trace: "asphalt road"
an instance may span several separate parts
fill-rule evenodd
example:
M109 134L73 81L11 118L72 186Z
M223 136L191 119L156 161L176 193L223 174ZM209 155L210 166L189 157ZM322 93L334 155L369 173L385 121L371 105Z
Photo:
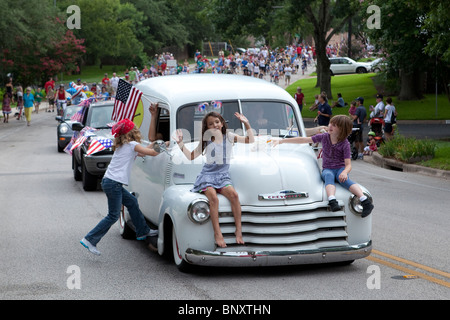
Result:
M313 266L247 269L203 269L191 274L180 273L172 262L147 250L142 242L123 240L118 231L118 226L114 225L98 246L102 253L100 258L91 254L79 244L79 240L107 213L106 197L101 191L85 192L72 176L70 156L56 151L56 122L53 114L42 113L32 116L32 125L28 128L25 123L12 119L9 124L0 123L0 300L43 299L76 300L105 299L192 300L200 301L215 300L267 300L354 299L431 300L450 299L450 248L448 241L450 226L448 215L450 185L449 180L383 169L359 160L353 162L352 179L367 187L373 194L375 207L373 214L373 254L348 266ZM403 277L411 274L420 276L413 279ZM432 126L425 129L429 132L436 130Z

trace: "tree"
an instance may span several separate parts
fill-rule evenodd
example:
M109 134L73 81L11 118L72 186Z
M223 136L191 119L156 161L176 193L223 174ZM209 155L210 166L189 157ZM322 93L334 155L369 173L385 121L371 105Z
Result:
M274 22L274 16L276 9L284 1L268 0L264 1L252 0L243 1L229 0L216 0L211 1L210 10L211 20L215 22L216 32L224 39L238 39L240 35L248 36L252 35L256 38L262 37L266 43L270 43L269 35L270 29Z
M389 68L394 71L394 75L400 79L400 91L398 97L399 100L415 100L423 98L423 74L429 67L429 58L424 52L428 37L426 33L421 30L424 22L424 12L410 1L382 0L376 0L366 4L373 4L379 6L382 14L381 25L380 29L370 29L367 31L371 40L376 42L377 47L386 52Z
M75 62L84 51L83 40L76 38L70 30L65 27L62 17L48 1L44 0L29 1L21 0L5 0L0 3L0 10L5 13L5 17L0 22L0 70L3 78L8 73L13 74L15 83L20 83L24 86L38 83L49 76L53 76L62 70L75 69Z
M313 25L313 35L317 60L317 82L316 86L320 87L320 91L327 93L328 98L332 98L330 62L326 52L326 48L333 35L342 30L347 21L352 17L360 6L358 1L342 1L318 0L316 1L302 2L304 11L306 15L306 19ZM332 29L333 22L335 26Z
M306 0L301 2L296 0L264 1L250 0L237 2L232 0L215 0L213 5L216 9L216 24L218 32L227 37L247 32L255 37L263 36L267 43L271 42L270 35L281 35L280 23L287 30L296 30L301 26L303 31L311 31L314 38L317 61L317 86L323 91L327 93L328 97L332 99L330 64L326 52L326 47L333 35L341 30L348 20L361 6L359 0Z
M442 89L447 95L449 102L450 100L450 71L450 21L448 18L450 15L450 7L446 0L415 0L414 2L419 8L422 13L427 13L423 15L424 18L421 30L428 36L424 51L431 59L435 58L435 77L440 80L440 85Z
M107 59L112 58L117 61L121 60L125 60L133 64L141 64L147 60L143 50L144 46L137 38L136 34L143 33L147 31L143 26L144 14L136 9L133 4L129 3L122 4L119 0L104 0L100 1L82 0L75 1L71 0L59 0L57 3L61 11L65 12L66 8L70 5L75 4L80 7L81 15L81 29L74 31L75 35L85 39L86 51L86 61L91 64L97 63L101 66Z

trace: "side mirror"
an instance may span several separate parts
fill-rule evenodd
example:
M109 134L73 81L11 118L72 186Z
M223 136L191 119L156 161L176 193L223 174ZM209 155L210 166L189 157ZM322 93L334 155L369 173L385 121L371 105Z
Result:
M56 116L55 119L56 120L60 122L63 120L62 117L63 116Z
M84 127L81 123L77 122L76 122L72 124L72 130L75 131L81 131Z

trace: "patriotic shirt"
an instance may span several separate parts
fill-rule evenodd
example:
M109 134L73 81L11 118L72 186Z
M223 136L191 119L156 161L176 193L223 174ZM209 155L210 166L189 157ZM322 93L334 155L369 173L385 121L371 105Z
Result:
M105 177L125 185L128 185L132 167L135 159L138 154L134 149L138 142L132 141L123 145L116 149L114 153L111 161L104 176Z

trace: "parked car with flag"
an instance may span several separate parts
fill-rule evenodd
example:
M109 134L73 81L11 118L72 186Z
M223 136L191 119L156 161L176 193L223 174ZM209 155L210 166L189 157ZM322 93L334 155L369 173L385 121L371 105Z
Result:
M67 106L62 116L56 116L55 119L60 122L57 127L57 148L58 152L63 152L66 147L70 142L73 135L72 124L75 122L71 119L83 106L71 105L72 106Z
M368 256L372 249L371 232L372 215L365 218L361 217L362 208L358 199L340 185L336 186L336 197L341 209L333 213L329 208L324 184L316 155L311 146L300 144L271 148L271 141L288 137L302 136L306 134L300 110L296 102L285 90L264 80L244 76L197 74L151 78L140 82L135 87L143 93L143 107L137 109L136 113L144 113L139 125L144 145L154 143L162 152L156 156L137 159L133 166L128 190L138 197L141 209L149 224L158 227L158 253L172 256L175 263L182 271L194 265L209 266L265 266L290 265L337 262L348 262ZM216 245L209 210L210 203L204 194L190 191L206 160L206 155L202 155L191 161L186 158L179 146L172 138L177 129L183 129L183 146L193 151L199 143L202 130L202 120L206 113L213 110L220 113L227 122L228 129L240 135L246 134L244 125L234 116L236 112L246 116L255 132L255 142L250 144L237 143L232 146L229 173L235 189L239 195L242 212L242 233L245 244L236 243L234 220L230 202L219 193L219 224L227 246L223 248ZM120 214L120 232L124 238L135 239L134 226L125 207ZM155 116L156 131L151 134L160 137L161 141L152 142L148 141L151 116L149 110L150 101L160 106ZM371 198L368 190L362 187L364 193Z
M79 113L79 121L72 124L72 128L75 132L65 151L72 154L72 166L74 179L78 181L82 180L83 189L87 191L92 191L97 189L98 180L102 178L111 160L113 153L112 149L113 137L111 134L111 118L113 111L114 103L111 101L104 102L94 102L91 104L87 103Z

